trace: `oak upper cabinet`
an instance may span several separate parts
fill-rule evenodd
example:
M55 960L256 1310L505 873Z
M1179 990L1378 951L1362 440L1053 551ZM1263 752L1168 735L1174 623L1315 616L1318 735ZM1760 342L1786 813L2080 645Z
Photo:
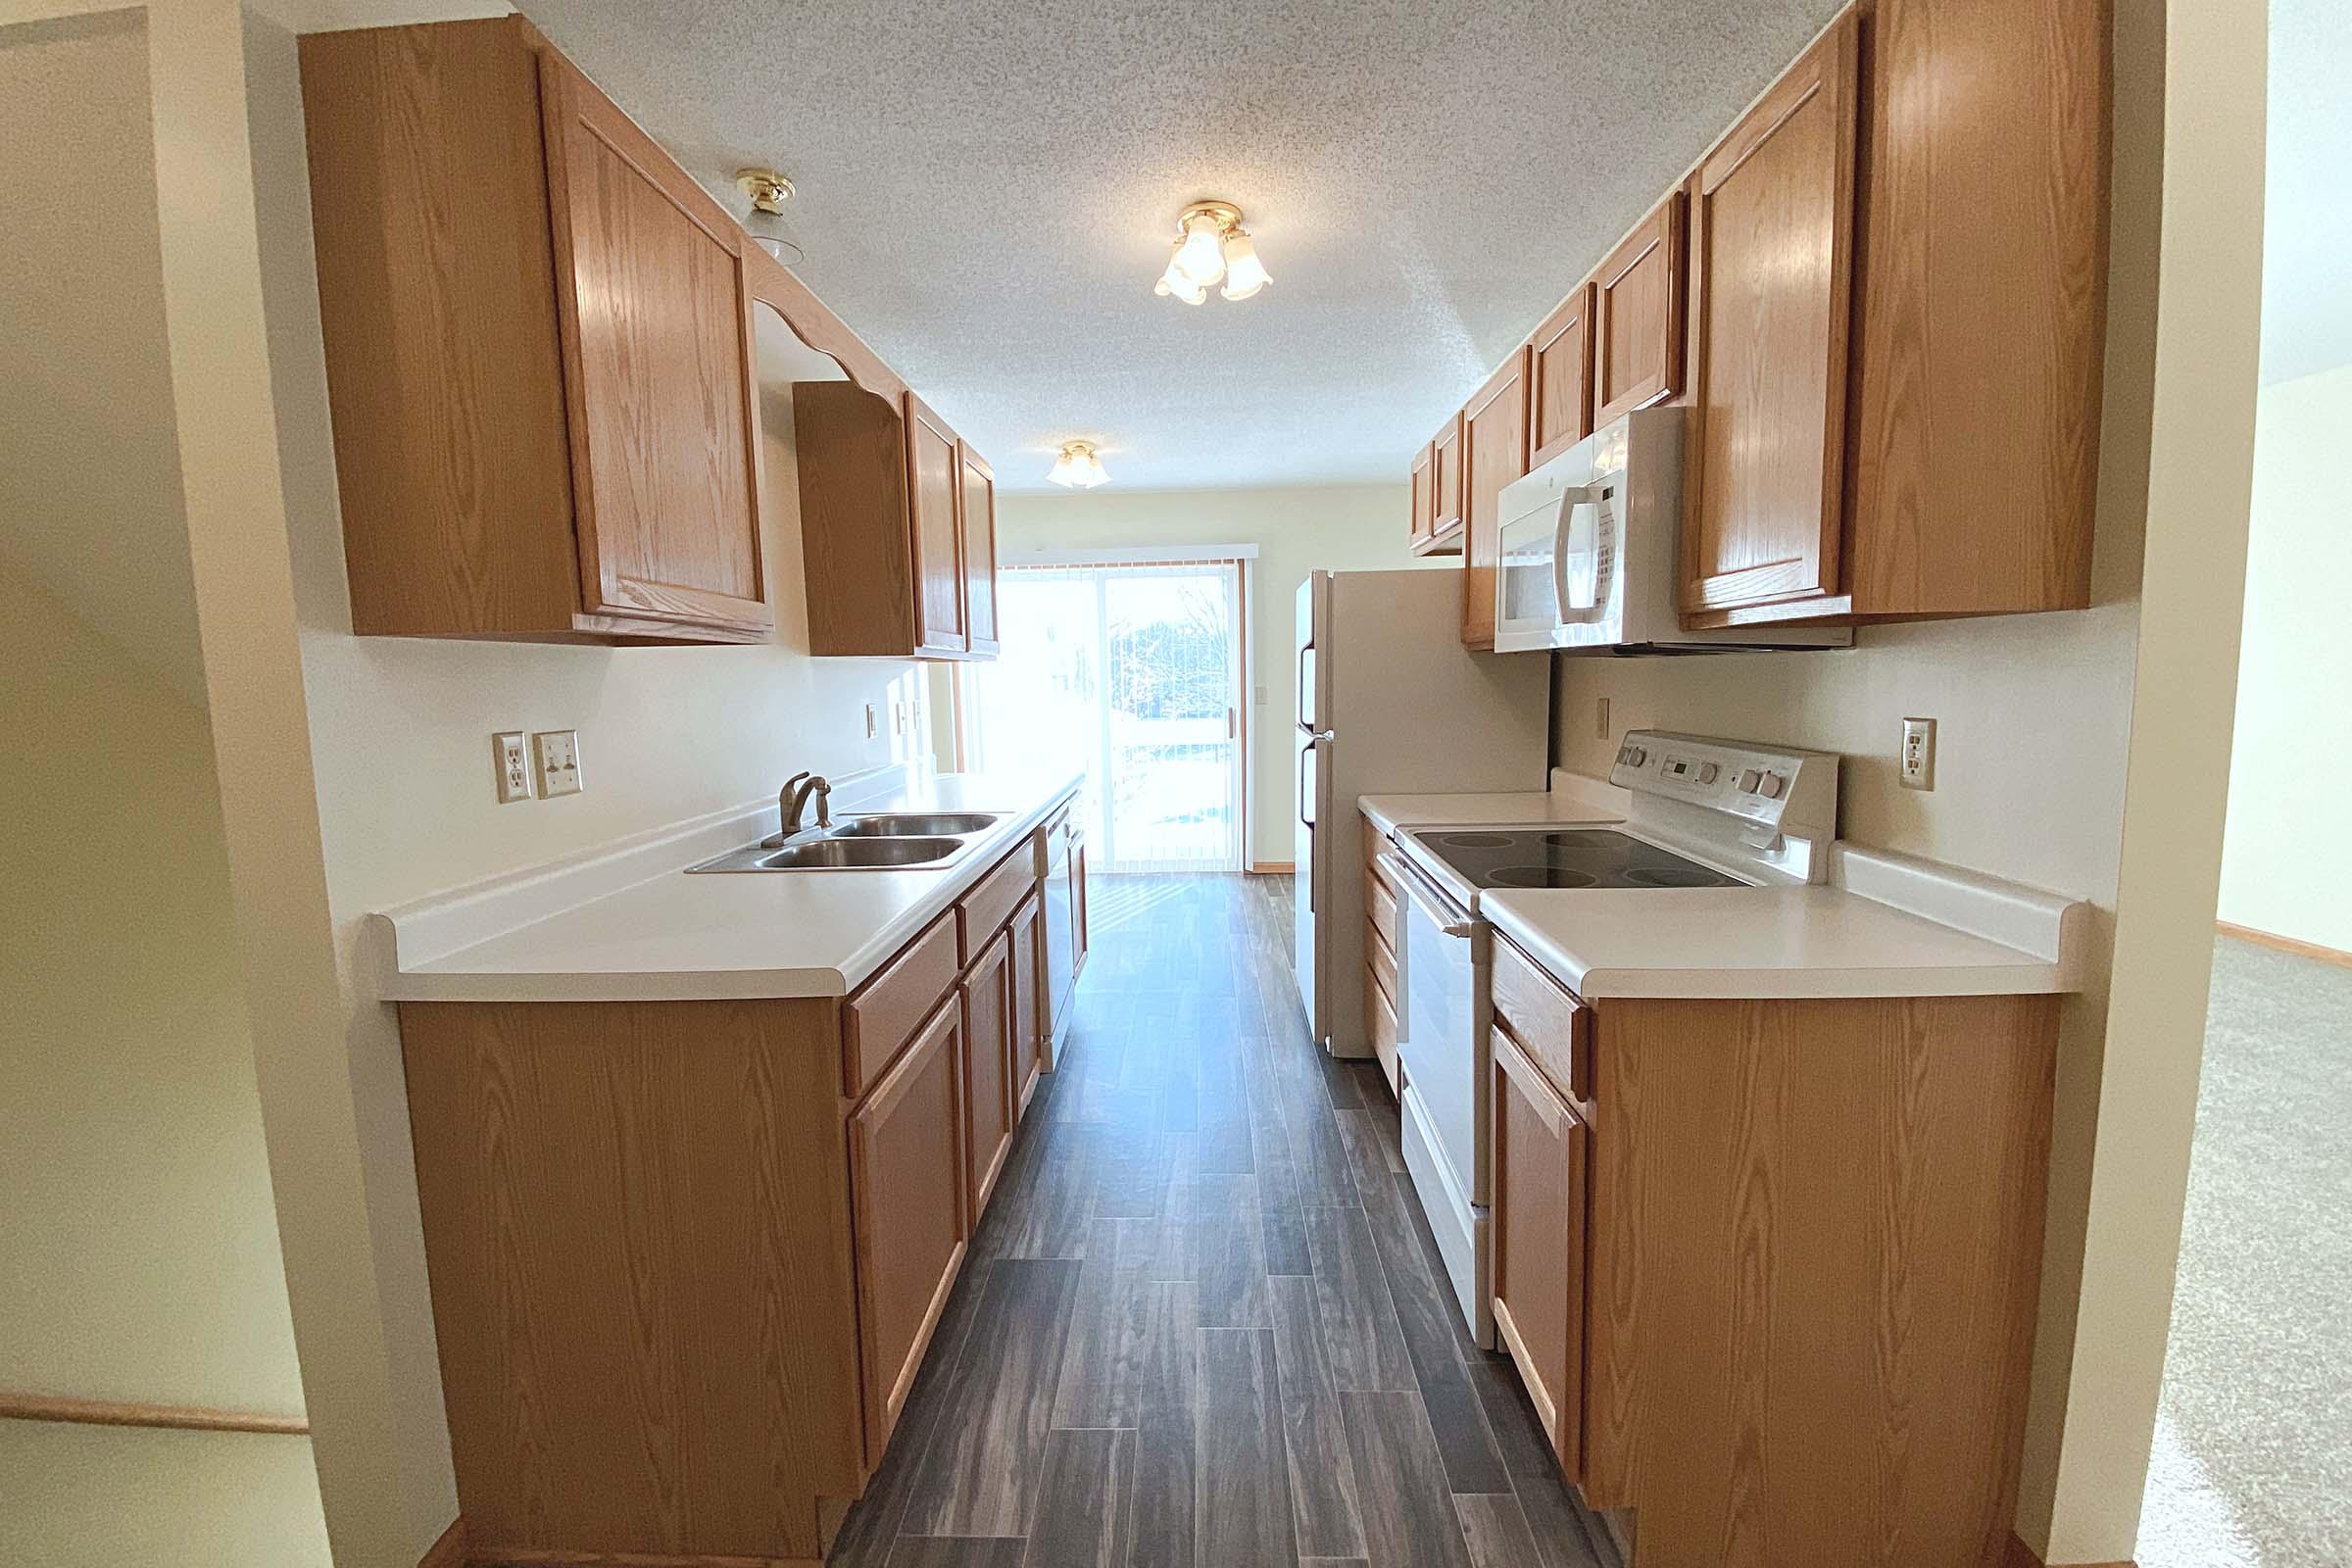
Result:
M969 969L961 983L965 1041L966 1192L970 1214L977 1216L984 1210L1008 1154L1018 1115L1019 1064L1014 1060L1015 1007L1009 933L998 932Z
M1625 413L1666 401L1682 391L1685 321L1685 215L1683 194L1677 190L1650 212L1592 275L1592 425L1597 428Z
M994 655L999 638L993 469L911 390L893 400L867 393L848 380L796 382L793 396L811 652L822 656L956 659Z
M2079 609L2088 604L2104 350L2110 66L2104 0L1993 0L1957 9L1924 0L1879 0L1841 17L1704 161L1691 181L1691 408L1687 452L1682 619L1692 628L1801 620L1850 622Z
M969 652L975 656L993 655L999 651L996 514L993 467L978 454L959 442L959 462L962 478L960 537Z
M1693 377L1686 438L1682 607L1686 612L1820 598L1837 592L1842 525L1858 76L1857 25L1850 13L1835 24L1752 108L1704 160L1690 180L1690 320Z
M1592 427L1592 284L1580 284L1565 302L1539 327L1529 343L1530 441L1528 466L1531 471L1591 434Z
M906 398L906 454L909 473L908 503L915 652L961 655L969 650L969 630L963 583L960 443L955 433L910 391Z
M1408 522L1408 542L1414 553L1419 554L1424 541L1430 536L1435 518L1435 445L1426 444L1416 455L1410 469L1410 513Z
M611 643L765 640L775 624L761 562L759 439L745 234L728 214L520 17L304 35L300 43L318 287L355 633Z
M1465 515L1462 642L1472 648L1491 648L1494 643L1495 569L1498 549L1499 498L1503 488L1528 472L1531 350L1522 346L1464 408L1460 420L1462 508Z
M849 1130L867 1464L878 1465L911 1386L940 1310L964 1259L971 1226L964 1131L965 1038L958 997L952 992L901 1057L850 1118Z
M1459 414L1449 416L1433 438L1430 449L1432 497L1429 523L1418 553L1427 554L1458 553L1462 548L1464 512L1462 422Z
M1534 1408L1570 1479L1583 1475L1586 1226L1589 1130L1498 1016L1492 1034L1493 1193L1491 1215L1493 1309L1498 1338L1517 1365Z

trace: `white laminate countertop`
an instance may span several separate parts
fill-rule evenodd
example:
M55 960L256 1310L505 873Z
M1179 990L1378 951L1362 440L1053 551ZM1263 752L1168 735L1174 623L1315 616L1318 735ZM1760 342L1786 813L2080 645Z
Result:
M842 996L853 990L959 897L1078 787L1079 778L966 774L900 780L864 795L837 789L836 811L970 810L1005 813L955 864L942 868L686 874L685 868L774 830L775 807L740 808L574 863L505 878L369 916L365 940L372 946L377 995L392 1001L652 1001Z
M1839 842L1832 848L1829 885L1673 889L1481 890L1478 912L1562 984L1584 998L1776 999L2048 994L2082 990L2089 907L2086 903L1959 868ZM1608 785L1557 772L1550 794L1365 796L1358 807L1387 835L1400 827L1527 824L1610 818Z
M1587 1000L1637 998L1780 999L2041 994L2071 989L2059 960L2006 946L1834 886L1684 889L1495 890L1481 894L1480 913L1561 983Z

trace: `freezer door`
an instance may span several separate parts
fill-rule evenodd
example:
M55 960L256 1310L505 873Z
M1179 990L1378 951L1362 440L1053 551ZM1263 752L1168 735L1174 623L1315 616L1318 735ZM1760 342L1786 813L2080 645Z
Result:
M1330 741L1328 736L1297 735L1297 797L1294 817L1294 968L1311 1037L1319 1046L1326 1042L1330 1031L1325 1003L1330 993L1330 958L1327 942L1322 940L1318 916L1327 906L1330 863L1328 816L1326 754Z

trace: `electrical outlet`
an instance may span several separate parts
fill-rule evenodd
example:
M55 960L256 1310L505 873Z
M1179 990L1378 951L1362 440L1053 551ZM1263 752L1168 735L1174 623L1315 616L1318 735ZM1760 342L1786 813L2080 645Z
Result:
M866 704L863 709L864 720L864 737L869 740L876 738L878 731L878 713L876 706L872 704Z
M533 799L531 772L524 732L500 732L493 735L494 769L499 804L511 804Z
M1610 699L1600 696L1596 699L1595 715L1595 738L1606 741L1611 738L1611 713Z
M536 732L531 737L535 757L540 795L544 798L579 793L583 787L576 731L571 730Z
M1934 718L1907 717L1902 720L1901 747L1899 758L1899 781L1903 788L1931 792L1934 788L1936 722Z

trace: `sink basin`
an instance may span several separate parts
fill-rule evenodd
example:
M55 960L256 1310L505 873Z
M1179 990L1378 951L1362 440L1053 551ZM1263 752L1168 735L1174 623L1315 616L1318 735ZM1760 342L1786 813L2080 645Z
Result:
M788 846L759 857L753 863L760 869L835 869L937 865L954 858L965 847L962 840L951 837L832 837Z
M848 817L827 831L828 838L845 839L974 834L985 830L1003 818L997 813L884 813Z

